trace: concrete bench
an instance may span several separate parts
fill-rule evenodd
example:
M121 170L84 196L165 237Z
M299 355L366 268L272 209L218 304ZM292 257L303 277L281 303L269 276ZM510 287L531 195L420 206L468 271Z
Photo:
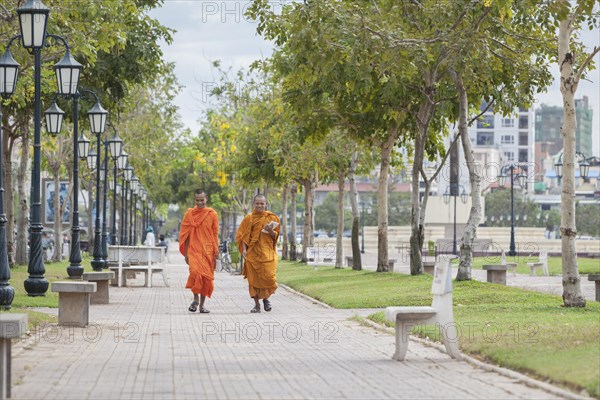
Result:
M506 281L507 265L497 264L492 264L488 265L483 265L483 269L487 271L487 282L492 283L500 284L502 285L506 285Z
M511 262L507 262L505 252L506 251L502 250L501 255L501 265L506 265L507 269L507 270L511 271L513 276L516 276L516 268L518 267L518 263Z
M534 277L537 273L537 269L541 269L543 274L543 275L547 276L549 275L548 266L548 253L544 251L543 251L539 253L539 257L538 262L531 262L526 264L530 267L530 275Z
M152 287L152 276L154 272L160 272L166 286L169 286L164 267L162 265L165 260L165 253L163 247L147 246L109 246L109 269L115 272L116 276L111 282L111 285L122 286L126 286L128 274L140 272L145 274L145 287Z
M323 245L324 246L307 247L307 265L312 265L316 269L317 266L331 266L335 265L336 261L336 253L335 246L331 246L327 244Z
M435 261L423 261L423 264L424 272L433 276L434 275L435 263L436 265Z
M27 326L28 318L27 314L18 314L0 313L0 400L3 400L11 397L11 362L12 340L20 338L27 330Z
M595 300L600 302L600 274L589 274L588 276L588 280L590 281L594 281L595 283Z
M399 361L405 361L409 340L409 333L414 326L420 324L436 324L440 330L440 336L449 356L457 360L462 358L458 349L456 326L453 319L452 296L452 269L450 260L441 260L435 268L431 292L433 296L432 306L398 307L387 307L384 314L388 320L395 323L396 349L392 358Z
M152 287L152 275L155 273L161 273L165 286L168 286L168 281L164 273L164 268L156 266L135 266L121 267L120 272L119 271L119 267L112 266L108 269L113 272L115 276L111 281L111 286L127 287L127 279L134 278L136 273L144 273L144 287Z
M90 304L109 304L109 280L113 280L116 273L112 271L110 272L83 272L83 280L90 282L95 282L97 286L96 292L91 294L90 299Z
M73 326L84 327L89 325L89 316L90 294L96 292L97 286L95 282L72 281L68 282L51 282L51 292L59 292L59 311L58 326Z

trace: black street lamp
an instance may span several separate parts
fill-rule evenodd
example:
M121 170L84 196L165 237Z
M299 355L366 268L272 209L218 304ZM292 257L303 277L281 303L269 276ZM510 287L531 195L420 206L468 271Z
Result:
M119 167L118 162L122 153L123 149L123 141L119 137L115 128L111 125L114 131L114 135L108 142L110 154L114 162L113 177L113 204L111 230L111 245L117 245L116 232L116 218L117 208L116 204L117 198L117 183L118 173L117 168Z
M105 262L103 258L103 251L101 242L102 236L100 221L100 191L101 165L102 167L101 156L102 151L101 146L101 135L104 131L106 126L106 119L108 112L102 108L102 107L98 101L89 112L89 115L93 113L94 118L90 117L90 129L92 133L96 135L96 147L97 151L95 164L96 168L96 212L94 236L94 240L93 259L91 263L93 271L101 271L105 265Z
M90 143L82 134L78 138L79 132L79 99L88 94L92 96L96 102L96 105L88 111L88 115L90 127L98 125L97 120L103 117L98 115L99 111L99 99L96 93L87 89L82 89L72 94L67 94L60 92L57 94L73 100L73 123L74 127L73 138L73 203L71 235L71 244L69 261L70 265L66 268L70 279L81 279L83 272L80 244L79 207L79 167L78 158L88 158ZM49 132L55 134L59 132L53 129L55 124L52 122L62 111L56 107L54 103L46 112L46 125ZM67 74L63 71L62 76Z
M10 278L10 271L8 257L6 238L6 228L7 220L4 208L4 186L3 153L2 100L0 100L0 309L10 309L14 298L14 288L10 286L9 282ZM12 56L7 50L0 59L0 94L3 100L9 98L14 92L18 76L19 65L12 57Z
M576 157L580 158L579 164L580 172L580 177L584 179L588 179L590 164L587 160L587 158L584 153L576 152ZM563 168L562 157L564 153L561 153L558 160L554 165L556 175L559 179L562 178L563 172Z
M515 178L514 173L516 169L519 172L516 178L519 184L522 188L526 186L527 176L524 172L527 171L527 167L523 165L511 164L503 167L500 172L499 179L499 184L503 187L507 178L506 171L510 170L510 179L511 201L511 234L510 245L508 255L511 256L516 256L515 242L514 221L514 184Z
M103 183L102 198L103 196L102 205L102 259L104 262L103 268L108 268L108 234L106 221L107 219L107 203L108 181L108 165L109 159L108 150L108 140L104 140L104 158L101 175Z
M133 176L133 169L128 163L127 165L128 154L126 153L121 155L119 159L120 163L124 159L125 166L123 169L123 183L124 191L122 197L122 208L121 206L122 213L120 231L121 229L121 240L120 244L123 246L128 245L128 236L127 232L128 226L128 209L129 205L128 200L130 193L130 182Z
M24 282L24 286L29 296L44 296L49 284L44 276L45 270L43 260L41 235L43 227L41 223L41 85L41 51L46 45L46 39L50 37L57 41L61 41L66 48L66 53L62 60L54 66L57 80L59 93L69 95L76 94L80 72L82 66L72 58L68 44L62 37L45 32L50 9L39 0L27 0L24 4L17 9L21 34L13 37L6 48L6 54L14 40L20 39L22 45L29 53L34 55L34 122L33 159L31 171L31 198L29 240L30 248L28 266L29 277ZM55 113L54 116L58 118L63 116ZM61 122L56 119L50 122ZM15 78L12 83L17 83ZM56 126L50 126L52 130ZM11 57L6 58L9 62Z
M131 201L130 216L131 220L130 227L130 246L135 246L137 239L137 229L136 225L137 221L137 197L139 189L139 179L134 175L131 181Z
M453 243L452 254L455 255L457 254L457 242L456 225L457 209L457 205L458 189L461 189L460 197L463 204L466 204L468 200L468 195L462 185L454 184L450 184L446 191L443 195L443 199L445 204L449 204L450 200L450 197L454 197L453 236ZM447 190L450 189L450 191Z

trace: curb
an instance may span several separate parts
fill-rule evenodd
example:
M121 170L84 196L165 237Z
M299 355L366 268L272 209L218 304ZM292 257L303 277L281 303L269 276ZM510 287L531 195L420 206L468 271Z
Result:
M475 367L491 372L494 372L507 377L513 379L530 387L541 389L549 393L563 398L575 400L591 400L591 397L583 396L577 394L547 383L540 381L518 372L491 364L483 362L461 352L462 359ZM443 354L447 354L443 345L410 334L410 340L425 346L437 349ZM395 329L382 325L363 317L362 321L373 328L390 334L395 336Z
M461 352L464 361L476 367L490 372L494 372L517 381L530 387L537 388L559 397L574 400L593 400L593 398L577 394L547 383L540 381L518 372L491 364L483 362ZM411 334L410 340L425 346L437 349L437 350L446 355L445 347L441 344L417 337ZM305 294L297 291L283 284L278 285L282 287L294 294L322 307L329 309L334 309L334 308ZM359 316L364 323L377 330L393 335L395 335L395 329L379 324L364 317Z

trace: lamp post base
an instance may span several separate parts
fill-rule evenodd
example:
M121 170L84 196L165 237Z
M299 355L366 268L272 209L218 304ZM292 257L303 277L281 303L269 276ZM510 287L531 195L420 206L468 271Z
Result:
M24 287L27 292L28 296L33 297L45 296L49 286L49 282L45 279L43 275L39 276L31 276L24 281Z
M82 276L84 271L83 267L79 266L71 266L67 267L67 272L69 276L69 279L82 279Z
M2 286L0 283L0 309L2 309L6 310L10 309L14 298L14 288L6 284L6 286Z

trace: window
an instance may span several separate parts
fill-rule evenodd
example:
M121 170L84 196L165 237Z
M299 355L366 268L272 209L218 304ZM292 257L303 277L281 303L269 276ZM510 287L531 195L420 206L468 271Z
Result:
M524 146L528 145L528 132L519 132L519 146Z
M483 100L480 107L480 111L483 112L489 104L484 101ZM493 113L493 110L494 112L493 106L491 106L486 110Z
M514 136L512 135L502 135L501 138L501 144L514 144Z
M526 115L522 116L519 116L519 129L528 129L528 116Z
M514 119L512 118L502 118L502 127L514 127Z
M535 118L536 118L536 122L538 122L538 123L542 121L542 115L540 113L536 113Z
M477 122L477 128L482 129L493 129L494 127L494 116L492 115L485 115L481 117L480 117Z
M494 140L494 136L493 132L477 132L477 145L481 145L485 146L486 145L493 145Z
M504 155L507 161L514 161L514 152L504 152Z
M528 161L528 150L526 149L520 149L519 152L519 158L518 162L523 163L527 163Z

